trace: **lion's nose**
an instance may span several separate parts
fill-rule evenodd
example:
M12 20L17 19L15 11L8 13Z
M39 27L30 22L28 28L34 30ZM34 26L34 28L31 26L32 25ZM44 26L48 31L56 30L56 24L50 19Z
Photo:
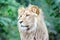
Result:
M20 21L21 24L23 21Z

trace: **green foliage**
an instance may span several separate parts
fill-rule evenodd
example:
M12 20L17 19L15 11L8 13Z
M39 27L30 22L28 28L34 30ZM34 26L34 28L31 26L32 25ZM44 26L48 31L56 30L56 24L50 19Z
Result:
M19 3L18 3L14 0L0 0L0 39L3 40L20 40L18 31L17 26L17 9L19 5Z

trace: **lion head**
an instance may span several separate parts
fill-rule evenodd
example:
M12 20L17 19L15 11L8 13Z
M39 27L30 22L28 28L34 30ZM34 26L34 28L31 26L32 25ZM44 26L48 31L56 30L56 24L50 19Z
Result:
M40 12L38 7L34 5L30 5L26 8L22 7L18 9L18 25L19 31L28 32L32 32L30 31L36 30L37 26L37 17L39 16Z

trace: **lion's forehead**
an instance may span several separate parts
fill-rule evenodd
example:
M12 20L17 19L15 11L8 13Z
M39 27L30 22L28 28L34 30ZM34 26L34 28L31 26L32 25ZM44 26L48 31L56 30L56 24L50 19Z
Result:
M21 14L20 16L23 16L18 19L20 20L24 20L25 22L27 18L28 20L26 21L33 21L34 19L33 13L34 15L34 13L29 10L25 9L26 10L22 13ZM25 16L28 14L29 14L29 17Z
M25 10L24 14L30 14L32 13L28 10Z

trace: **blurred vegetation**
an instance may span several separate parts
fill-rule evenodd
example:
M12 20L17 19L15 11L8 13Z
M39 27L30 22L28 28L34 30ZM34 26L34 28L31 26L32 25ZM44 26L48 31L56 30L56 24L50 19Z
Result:
M17 13L18 15L17 11L18 7L22 6L26 6L25 7L29 5L30 4L36 5L40 7L43 11L45 16L45 21L49 32L50 40L60 40L60 0L0 0L0 40L20 40L20 38L17 26L17 15L18 17Z

